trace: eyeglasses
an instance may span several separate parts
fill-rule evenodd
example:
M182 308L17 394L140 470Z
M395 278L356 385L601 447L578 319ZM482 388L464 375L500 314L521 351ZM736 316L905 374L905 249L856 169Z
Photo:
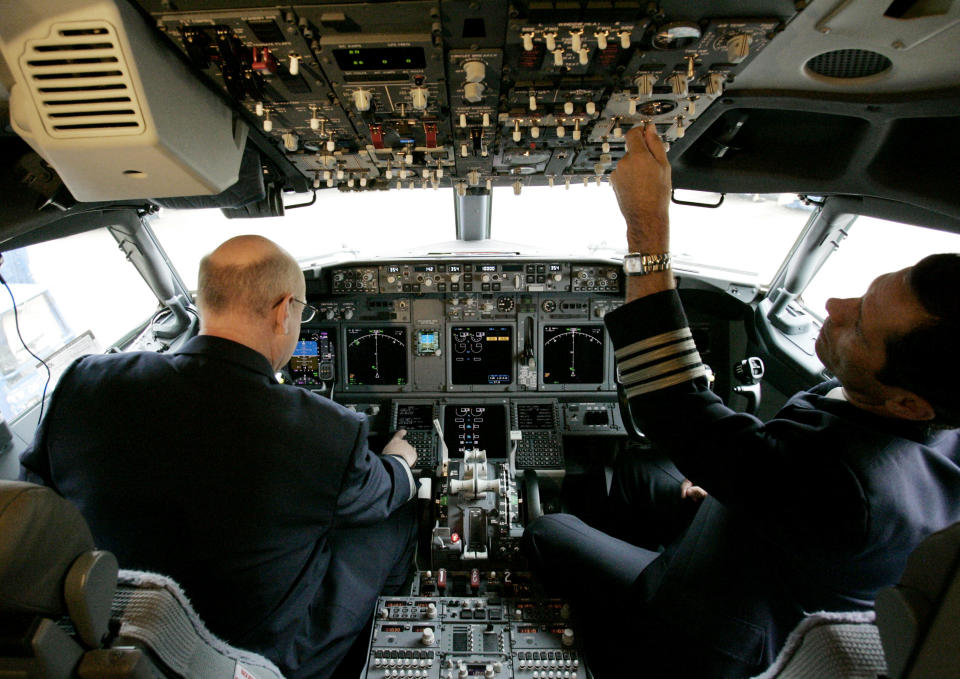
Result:
M319 311L317 307L311 305L305 301L295 298L291 298L292 301L302 305L301 319L301 323L308 323L314 318ZM277 301L273 306L274 309L281 304L285 298L285 297Z
M301 323L307 323L311 321L320 310L316 307L309 304L305 301L294 298L291 300L302 305Z

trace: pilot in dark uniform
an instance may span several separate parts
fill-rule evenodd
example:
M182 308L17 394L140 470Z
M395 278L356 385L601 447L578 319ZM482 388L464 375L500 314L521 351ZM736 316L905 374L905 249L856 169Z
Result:
M379 592L400 586L409 572L415 539L414 483L410 468L417 454L398 432L379 457L368 450L365 418L311 392L277 382L275 372L289 360L298 338L306 282L294 259L267 239L248 235L227 241L201 263L199 294L201 334L171 356L149 352L88 356L78 360L62 375L32 447L21 456L26 479L50 486L77 505L89 524L98 547L115 553L122 568L151 570L169 575L180 583L211 630L235 645L264 653L289 677L329 677L369 618Z
M527 527L525 549L549 582L579 602L591 664L599 676L742 677L758 673L772 661L791 629L810 611L871 609L877 589L896 583L912 550L928 535L960 519L960 416L954 355L960 343L960 254L930 256L914 267L879 277L862 298L828 301L828 316L816 346L822 362L838 378L795 396L767 423L729 409L710 390L666 261L654 255L644 263L653 272L628 278L627 304L605 317L616 351L617 368L639 429L675 464L650 465L625 456L611 492L619 535L643 545L645 532L663 536L664 526L637 526L642 517L666 515L647 491L672 485L673 512L684 513L685 478L708 492L685 529L665 539L662 553L613 538L568 515L548 515ZM667 209L670 195L670 167L653 125L628 134L629 153L620 161L612 180L627 223L630 251L656 255L668 253ZM952 379L941 374L952 361Z

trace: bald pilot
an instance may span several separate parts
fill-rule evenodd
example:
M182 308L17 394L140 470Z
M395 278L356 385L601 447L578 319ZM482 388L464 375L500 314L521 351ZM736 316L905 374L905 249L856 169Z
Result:
M98 547L114 552L123 568L157 571L177 579L211 630L235 645L262 653L277 664L288 679L330 676L366 623L380 593L395 593L410 569L415 541L414 482L411 471L417 452L398 431L379 456L368 449L366 418L306 390L278 383L274 374L289 360L298 339L305 300L305 279L294 258L269 240L254 235L230 239L201 261L199 275L200 334L171 355L144 352L83 356L62 375L32 446L21 456L23 479L47 485L78 506L90 526Z

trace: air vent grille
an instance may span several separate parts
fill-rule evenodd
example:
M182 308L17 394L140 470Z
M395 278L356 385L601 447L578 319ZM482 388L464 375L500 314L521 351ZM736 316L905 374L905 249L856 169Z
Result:
M20 65L48 135L59 138L96 137L139 134L144 130L143 118L127 65L113 27L105 22L80 22L54 25L48 37L27 42Z
M893 63L886 56L872 51L856 49L845 49L823 53L807 61L806 68L810 71L821 76L846 80L869 77L887 71Z

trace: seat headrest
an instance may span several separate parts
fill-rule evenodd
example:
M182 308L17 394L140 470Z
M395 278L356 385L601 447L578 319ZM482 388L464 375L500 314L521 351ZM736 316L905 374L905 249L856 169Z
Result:
M49 616L63 615L66 611L64 596L64 580L71 566L78 556L94 548L93 538L85 521L77 509L49 488L23 482L0 480L0 612L28 612Z

